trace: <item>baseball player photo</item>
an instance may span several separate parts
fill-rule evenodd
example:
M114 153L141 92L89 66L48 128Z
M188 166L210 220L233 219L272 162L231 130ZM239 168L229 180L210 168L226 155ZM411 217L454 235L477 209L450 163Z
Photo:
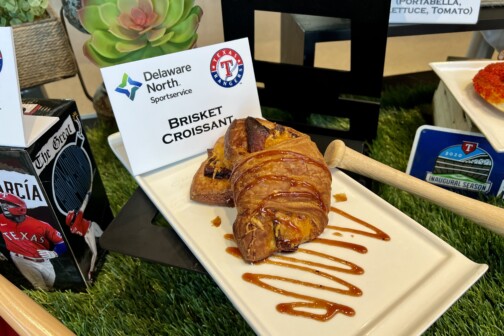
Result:
M15 195L8 193L0 193L0 229L6 248L10 253L10 258L21 274L32 284L34 288L48 291L52 291L56 278L56 273L53 265L50 260L56 258L62 255L67 251L67 246L60 232L49 224L28 215L26 203L22 199ZM1 257L4 261L9 260L3 253Z
M101 237L103 231L99 225L95 222L84 218L84 212L88 204L91 194L91 189L90 189L79 209L68 211L65 221L66 225L70 228L71 233L83 237L91 252L91 259L88 274L88 280L93 281L93 272L95 271L97 256L98 258L98 248L96 239Z

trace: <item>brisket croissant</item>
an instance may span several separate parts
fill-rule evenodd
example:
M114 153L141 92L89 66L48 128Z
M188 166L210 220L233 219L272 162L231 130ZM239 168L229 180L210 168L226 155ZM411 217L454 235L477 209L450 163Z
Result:
M330 202L331 175L318 148L307 135L290 128L260 119L247 118L234 121L225 135L224 154L223 161L231 167L228 195L232 195L232 202L237 210L237 216L233 225L234 238L245 261L259 261L279 251L295 251L299 245L315 238L321 234L327 225Z

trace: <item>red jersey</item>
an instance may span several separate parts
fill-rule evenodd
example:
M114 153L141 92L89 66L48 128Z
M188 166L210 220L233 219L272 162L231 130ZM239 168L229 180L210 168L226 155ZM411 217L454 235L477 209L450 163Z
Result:
M51 250L53 245L60 243L64 241L60 232L47 223L26 215L24 222L18 223L0 214L0 232L1 232L7 248L9 251L33 258L41 258L37 251L38 249Z
M83 217L83 211L78 210L76 216L74 211L70 211L67 216L66 223L70 228L70 230L73 234L77 234L81 236L85 236L85 235L89 229L89 227L91 223L91 221L84 218Z
M19 335L4 319L0 317L0 335L5 336L19 336Z

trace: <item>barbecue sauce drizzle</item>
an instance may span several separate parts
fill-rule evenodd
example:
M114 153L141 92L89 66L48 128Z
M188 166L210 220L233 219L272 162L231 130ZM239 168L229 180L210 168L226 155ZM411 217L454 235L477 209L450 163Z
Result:
M328 176L332 177L331 173L325 164L299 153L290 151L282 150L270 150L266 151L252 155L238 163L233 169L233 173L230 180L232 184L234 184L239 181L242 175L246 173L253 173L260 170L267 164L277 162L282 162L297 161L301 160L307 164L317 166L325 171ZM263 161L257 164L253 165L239 174L236 173L240 167L244 165L251 160L260 159L268 156L272 158Z
M285 290L267 283L262 279L281 281L318 289L340 294L357 297L362 295L362 291L354 285L326 272L319 270L321 268L333 271L357 275L364 274L364 269L357 265L346 260L330 255L304 248L298 248L297 253L303 253L319 257L343 266L344 267L332 266L324 263L320 263L280 254L272 256L256 264L265 263L307 272L331 280L344 288L333 287L270 274L243 273L242 278L246 281L265 289L282 295L302 300L298 302L281 303L276 306L277 311L291 315L305 317L320 321L328 321L339 313L349 316L355 315L355 310L348 306L319 298ZM371 232L336 226L328 225L327 229L338 231L349 232L385 241L391 240L388 235L376 227L337 208L331 207L331 211L347 218L371 230ZM367 248L364 246L330 239L316 238L311 242L350 249L359 253L367 253ZM234 257L242 258L237 247L229 247L225 250ZM325 313L319 314L305 310L303 308L324 310ZM234 240L233 234L226 234L225 239Z

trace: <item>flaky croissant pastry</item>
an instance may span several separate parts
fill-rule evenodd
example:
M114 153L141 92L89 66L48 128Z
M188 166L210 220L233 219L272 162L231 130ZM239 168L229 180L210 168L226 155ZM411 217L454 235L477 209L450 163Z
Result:
M233 233L243 258L247 261L259 261L279 251L295 251L299 245L315 238L322 233L328 222L328 214L330 205L331 175L318 148L308 136L291 128L285 127L260 119L249 118L235 120L228 130L224 138L224 154L221 159L231 172L229 176L229 185L232 202L237 209L237 216L233 225ZM191 189L191 199L198 180L201 180L201 171L195 175ZM211 161L210 156L205 165ZM202 197L196 197L200 202Z

